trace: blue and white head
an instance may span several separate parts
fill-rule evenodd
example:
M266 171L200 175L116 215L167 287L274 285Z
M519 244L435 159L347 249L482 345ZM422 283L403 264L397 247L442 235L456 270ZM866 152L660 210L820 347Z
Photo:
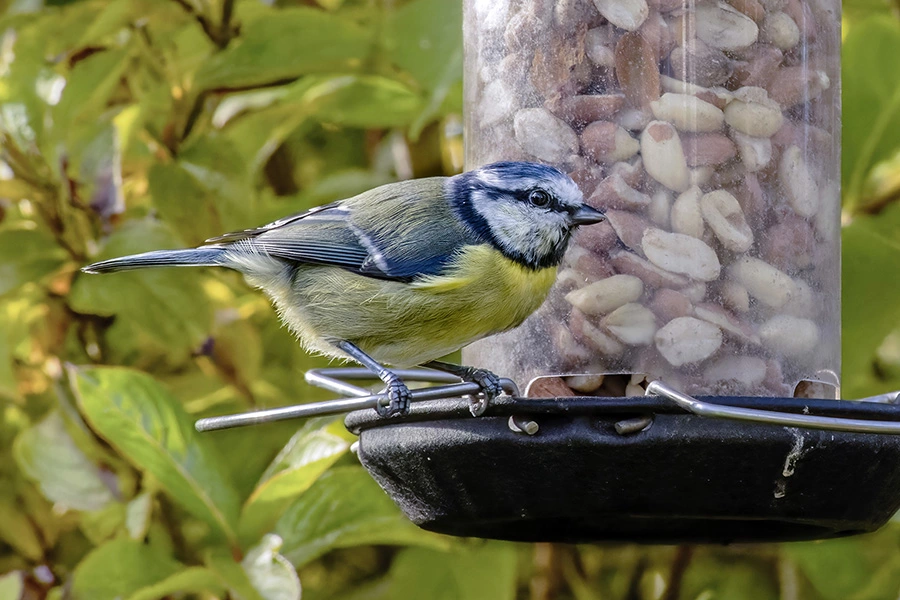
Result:
M601 222L604 214L583 203L583 193L570 177L554 167L530 162L497 162L453 177L448 181L447 190L458 217L470 227L485 242L490 243L510 259L530 268L539 269L559 265L574 229L580 225Z

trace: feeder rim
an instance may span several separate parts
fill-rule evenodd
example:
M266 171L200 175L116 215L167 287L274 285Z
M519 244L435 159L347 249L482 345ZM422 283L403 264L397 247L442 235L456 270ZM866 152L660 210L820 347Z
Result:
M289 419L350 413L346 421L347 428L356 433L364 429L390 424L472 416L583 416L669 414L691 414L707 418L736 420L783 426L862 433L900 435L900 406L895 405L900 394L895 392L856 401L765 397L689 396L659 381L650 382L643 397L607 397L585 396L562 398L520 398L517 385L509 379L500 379L505 394L487 404L478 398L480 385L461 381L453 375L428 369L415 369L395 371L403 380L445 384L439 386L412 390L412 410L405 417L380 417L371 408L389 402L385 393L373 394L367 389L351 384L346 380L372 380L372 373L365 368L346 367L310 370L305 374L309 384L354 397L201 419L194 424L198 431L209 431Z
M632 397L603 397L589 396L542 398L525 398L502 396L493 400L483 417L512 417L522 419L560 418L589 417L618 420L628 416L659 415L711 418L722 420L752 421L764 425L865 433L892 434L900 433L900 406L877 402L777 397L746 397L702 396L692 398L694 407L701 405L703 409L696 412L684 407L661 395L647 395ZM382 418L372 411L356 411L349 414L345 420L346 428L357 434L366 429L396 424L457 419L465 419L468 415L467 403L462 400L443 399L414 403L410 414L404 417ZM735 416L739 411L744 418ZM713 415L713 411L724 413Z

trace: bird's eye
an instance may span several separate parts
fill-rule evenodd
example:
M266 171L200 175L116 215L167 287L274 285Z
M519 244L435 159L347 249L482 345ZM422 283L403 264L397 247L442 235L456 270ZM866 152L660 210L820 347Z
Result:
M533 205L537 207L545 207L549 205L551 201L551 197L546 191L538 189L530 192L529 197L529 202Z

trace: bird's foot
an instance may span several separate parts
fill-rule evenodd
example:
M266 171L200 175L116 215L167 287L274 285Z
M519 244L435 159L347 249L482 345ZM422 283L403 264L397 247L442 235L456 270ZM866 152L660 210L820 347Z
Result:
M396 376L388 377L387 386L385 389L390 403L386 405L376 404L376 411L380 417L392 417L395 415L405 416L409 413L412 398L410 390L402 380Z
M469 367L459 375L464 381L477 383L481 387L483 396L480 398L476 396L469 396L469 409L473 416L481 416L493 400L504 392L500 382L500 378L492 372L485 369Z
M485 396L489 401L504 393L500 381L500 377L492 372L485 369L469 367L461 377L464 381L477 383L482 389Z

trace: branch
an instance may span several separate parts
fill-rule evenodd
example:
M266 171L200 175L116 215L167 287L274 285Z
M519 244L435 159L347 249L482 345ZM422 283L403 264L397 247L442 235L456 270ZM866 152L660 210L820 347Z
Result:
M220 39L225 43L220 47L223 48L227 46L232 36L231 22L234 8L234 0L224 0L222 14L222 18L220 26Z
M682 583L684 575L692 559L694 551L694 546L688 545L681 545L677 549L670 572L669 581L664 594L661 600L678 600L680 596Z
M645 553L641 553L629 580L629 584L627 592L625 596L625 600L640 600L643 596L641 592L641 582L648 566L649 562Z
M197 11L195 7L186 0L173 0L186 11L189 15L193 16L209 39L220 49L225 49L231 40L232 34L230 22L233 14L233 0L224 0L222 22L218 28L209 17Z
M215 95L276 87L288 84L298 80L300 77L290 77L263 83L243 86L225 86L203 90L198 92L187 118L184 128L182 131L179 142L185 141L191 133L204 109L203 104L210 95ZM172 154L177 154L177 148L168 147Z

